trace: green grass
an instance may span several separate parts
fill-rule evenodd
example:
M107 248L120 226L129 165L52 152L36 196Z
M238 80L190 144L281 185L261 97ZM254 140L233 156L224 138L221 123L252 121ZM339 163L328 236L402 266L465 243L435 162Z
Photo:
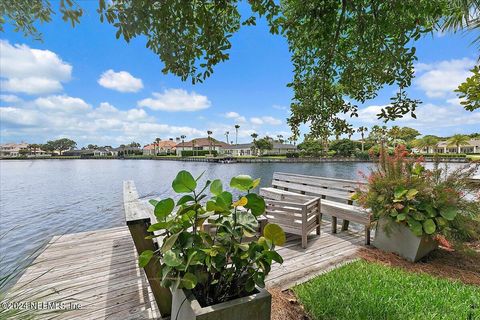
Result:
M467 158L473 161L480 161L480 155L467 155Z
M340 320L369 319L416 319L420 320L435 319L463 319L467 320L480 319L480 287L471 286L458 282L433 277L429 275L409 273L400 269L362 261L357 261L341 267L298 286L293 289L308 313L315 319L336 319Z

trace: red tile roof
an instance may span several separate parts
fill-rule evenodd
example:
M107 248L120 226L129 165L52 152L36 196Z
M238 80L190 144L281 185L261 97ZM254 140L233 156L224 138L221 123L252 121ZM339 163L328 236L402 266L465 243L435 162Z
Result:
M228 146L229 145L225 143L217 140L213 138L202 138L197 138L190 141L189 141L182 143L176 144L177 148L184 146L185 147L193 147L194 144L195 146L196 147L207 147L211 144L212 146L225 148L224 147Z

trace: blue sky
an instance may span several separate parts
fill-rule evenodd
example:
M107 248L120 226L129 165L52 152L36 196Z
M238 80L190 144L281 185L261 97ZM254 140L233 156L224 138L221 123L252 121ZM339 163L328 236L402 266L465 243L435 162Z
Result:
M55 15L52 23L38 26L43 34L43 42L24 37L7 26L5 32L0 34L1 43L0 58L1 95L0 108L1 142L25 141L38 143L66 136L76 140L80 146L90 143L102 145L116 145L134 140L146 145L157 137L165 139L185 134L188 139L205 135L206 130L212 130L217 138L225 140L224 131L230 131L230 141L234 136L234 123L240 124L239 141L249 141L251 133L290 136L290 131L286 123L292 91L285 86L292 79L292 68L286 40L279 36L272 36L262 21L255 27L244 27L233 38L233 47L230 53L230 60L217 66L213 75L202 84L193 85L174 76L160 73L163 65L157 56L145 47L145 38L138 38L127 44L123 39L116 40L114 27L100 23L96 10L97 2L80 2L85 11L80 24L74 28ZM479 56L478 47L470 44L475 35L437 33L417 41L418 62L416 69L417 77L409 91L411 96L422 100L417 119L403 119L393 124L413 126L425 134L447 135L480 131L480 111L468 112L461 108L453 90L465 77ZM381 107L387 105L394 88L384 88L377 98L362 106L359 118L351 120L355 126L380 124L375 115Z

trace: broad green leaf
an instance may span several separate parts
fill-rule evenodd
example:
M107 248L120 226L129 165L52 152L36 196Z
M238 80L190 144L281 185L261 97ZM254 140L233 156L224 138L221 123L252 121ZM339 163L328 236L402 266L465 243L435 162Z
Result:
M286 240L286 237L284 232L281 227L276 224L269 223L265 226L264 231L264 236L265 238L270 240L276 245L280 245L280 246L284 244Z
M223 188L222 183L220 179L213 180L210 186L210 191L213 195L218 196L221 192L222 194Z
M173 246L178 238L178 237L181 232L179 232L172 235L164 240L163 245L161 249L161 252L164 253L170 250Z
M253 275L253 279L256 285L262 288L266 287L265 286L264 280L265 278L265 274L262 272L255 272Z
M254 189L255 188L260 184L261 180L261 178L258 178L254 180L253 181L251 185L250 189Z
M196 181L193 177L188 171L182 170L177 175L175 179L173 180L172 185L173 190L177 193L188 193L194 191L197 185Z
M248 278L248 279L245 284L245 288L247 292L252 292L255 288L255 283L253 279L252 278Z
M155 216L156 216L158 221L161 221L165 219L173 210L175 206L174 200L170 198L168 198L158 202L155 207L154 212Z
M440 211L440 215L447 220L451 221L454 220L457 214L457 209L453 207L447 207L449 208L441 209Z
M416 212L413 213L413 218L418 221L422 221L426 219L426 217L424 213L416 211Z
M154 252L151 250L144 250L139 256L138 261L138 265L143 268L144 267L148 264L153 256Z
M406 194L407 199L409 200L413 200L418 193L419 191L415 189L409 189L407 193Z
M423 229L425 232L426 233L430 235L434 233L436 230L436 226L435 222L431 219L428 219L423 222Z
M246 195L247 200L248 198L248 202L245 206L245 208L250 209L253 215L258 216L262 215L265 211L266 206L265 203L264 199L260 196L254 193L251 193Z
M399 221L404 221L406 219L406 215L403 213L399 213L401 214L398 214L396 218L398 222Z
M248 175L239 175L237 176L232 178L230 182L230 187L234 188L241 191L247 191L252 188L253 183L253 179Z
M156 231L163 230L167 229L172 226L173 222L174 221L163 221L150 225L147 231L151 232Z
M423 232L423 229L422 224L414 219L408 219L408 224L411 231L417 236L422 236Z
M150 202L149 203L153 206L155 207L158 202L158 200L152 199L148 201Z
M197 278L194 274L190 273L186 273L182 279L182 286L187 289L192 289L196 286L197 282Z
M186 203L191 202L192 202L196 199L192 198L194 197L190 195L186 195L182 196L179 200L178 199L177 206L179 206Z
M255 217L252 213L248 212L237 212L237 223L241 225L245 228L244 233L248 234L249 233L255 233L258 225L258 223Z
M437 223L437 224L439 227L443 227L447 225L448 223L448 221L444 218L440 216L438 217L435 218L435 219Z
M268 251L264 253L265 256L270 259L276 262L281 264L283 263L283 259L278 252L274 251Z
M163 257L163 262L168 266L172 267L176 267L182 264L182 259L178 257L176 253L171 250L166 252L165 253Z
M397 187L394 192L394 197L397 199L399 199L403 197L408 191L408 190L403 187Z

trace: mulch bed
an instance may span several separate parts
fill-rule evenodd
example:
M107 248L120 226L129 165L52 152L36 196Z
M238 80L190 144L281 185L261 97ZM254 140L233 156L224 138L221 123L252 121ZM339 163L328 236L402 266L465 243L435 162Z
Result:
M282 291L276 288L273 288L268 290L272 296L272 305L271 312L272 310L271 319L274 320L306 320L310 319L307 315L302 306L297 300L295 296L291 290L286 290Z
M467 284L480 286L480 254L476 253L466 253L439 248L423 259L416 263L408 262L397 255L392 253L386 253L374 248L368 247L360 248L359 256L367 261L379 263L390 266L399 267L411 272L423 273L427 273L431 275L460 281Z

